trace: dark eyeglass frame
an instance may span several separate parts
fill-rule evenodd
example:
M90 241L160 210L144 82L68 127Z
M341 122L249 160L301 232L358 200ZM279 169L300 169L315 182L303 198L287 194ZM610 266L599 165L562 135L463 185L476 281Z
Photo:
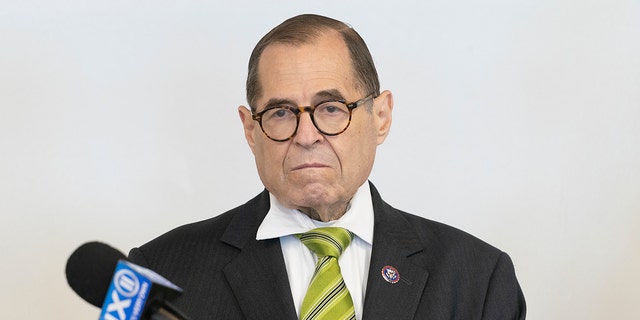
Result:
M283 108L283 105L277 105L271 106L260 112L256 113L252 113L252 119L258 122L260 125L262 132L270 139L277 142L284 142L290 140L296 135L300 120L300 114L304 112L308 112L315 128L321 133L327 136L336 136L346 131L350 124L353 110L368 100L375 97L373 93L372 93L354 102L348 103L344 100L326 100L319 103L314 106L290 106L289 110L293 112L296 116L296 126L291 136L284 139L275 139L267 134L262 124L262 117L264 113L272 109ZM317 107L323 104L331 102L339 102L346 105L346 106L349 111L349 118L345 127L340 131L336 133L328 133L320 129L317 124L314 117L314 112Z

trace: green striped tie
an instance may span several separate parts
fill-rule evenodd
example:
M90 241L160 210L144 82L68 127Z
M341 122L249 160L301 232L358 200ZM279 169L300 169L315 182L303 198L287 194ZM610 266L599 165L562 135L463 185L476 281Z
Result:
M355 234L345 229L334 227L315 228L308 232L296 235L308 248L318 256L318 260L313 276L302 304L300 315L300 320L319 320L323 319L332 320L355 319L355 312L351 296L343 280L338 262L339 256L351 242Z

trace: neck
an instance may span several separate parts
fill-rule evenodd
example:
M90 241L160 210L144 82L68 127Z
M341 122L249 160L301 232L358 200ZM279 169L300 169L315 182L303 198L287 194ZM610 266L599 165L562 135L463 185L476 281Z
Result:
M324 206L319 208L307 207L301 207L295 208L298 210L310 217L310 218L318 221L327 222L337 220L341 218L346 212L348 206L348 202L346 203L335 204L330 206Z

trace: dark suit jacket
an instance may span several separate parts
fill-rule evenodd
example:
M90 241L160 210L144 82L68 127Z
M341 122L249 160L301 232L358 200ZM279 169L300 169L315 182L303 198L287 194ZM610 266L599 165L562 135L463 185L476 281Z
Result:
M516 278L511 260L505 253L457 229L397 210L383 201L375 188L371 185L375 221L373 246L364 304L364 319L524 319L526 306L523 295ZM269 193L265 191L245 204L216 217L177 228L138 248L132 249L129 256L133 262L153 269L185 290L184 294L174 304L193 319L297 319L279 239L257 241L255 237L258 228L269 208ZM398 271L401 280L394 284L385 281L380 272L384 266L394 266Z

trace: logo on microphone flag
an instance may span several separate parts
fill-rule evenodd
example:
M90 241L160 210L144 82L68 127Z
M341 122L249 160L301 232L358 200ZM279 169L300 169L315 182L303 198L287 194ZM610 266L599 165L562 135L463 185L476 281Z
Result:
M170 300L181 294L182 289L178 287L150 269L139 266L124 260L120 260L117 265L109 288L106 295L99 320L137 320L141 319L146 309L148 304L156 303L160 303L165 300Z

